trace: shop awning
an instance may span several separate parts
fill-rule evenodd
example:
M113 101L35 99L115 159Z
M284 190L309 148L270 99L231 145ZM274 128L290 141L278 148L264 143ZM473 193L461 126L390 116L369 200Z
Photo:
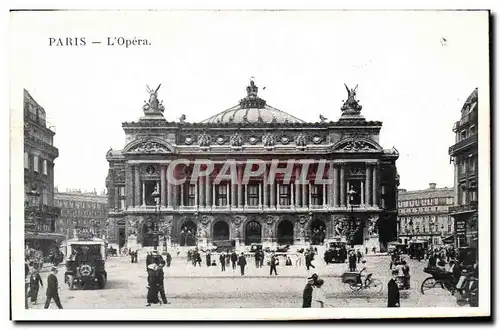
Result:
M25 234L25 238L26 240L30 239L37 240L55 240L53 241L65 240L66 238L67 237L63 234L57 233L42 233L26 232Z

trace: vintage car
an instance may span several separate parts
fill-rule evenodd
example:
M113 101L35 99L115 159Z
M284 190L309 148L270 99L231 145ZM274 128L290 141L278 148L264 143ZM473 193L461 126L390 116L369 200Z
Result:
M324 242L325 246L324 260L326 264L333 263L344 263L347 258L347 243L345 239L338 238L336 239L330 239Z
M424 254L426 253L424 252L428 250L428 245L429 245L428 241L422 240L413 240L409 242L408 253L410 257L410 259L424 259Z
M80 238L75 239L71 239L66 242L66 260L65 283L68 284L69 289L97 287L101 289L105 287L107 280L107 274L105 270L105 242L100 239L88 237L84 239Z

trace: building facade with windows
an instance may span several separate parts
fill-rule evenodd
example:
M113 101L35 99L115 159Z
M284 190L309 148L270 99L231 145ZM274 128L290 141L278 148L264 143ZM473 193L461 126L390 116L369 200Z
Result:
M54 204L61 209L61 213L57 223L56 231L64 235L68 238L74 238L75 229L84 228L88 228L97 237L102 238L106 238L107 234L106 228L106 224L108 213L108 199L105 192L98 194L96 191L92 192L84 192L75 189L62 192L58 192L57 187L54 196Z
M54 131L47 127L46 112L33 98L28 91L24 90L24 180L25 202L25 243L29 246L47 252L65 238L56 232L56 224L61 210L54 205L54 161L59 155L58 150L53 143Z
M454 205L454 188L436 188L436 183L430 183L428 189L423 190L407 191L403 189L399 189L398 200L398 227L399 237L404 244L413 239L428 241L433 245L439 245L443 244L443 240L448 241L455 231L453 219L449 214L449 208Z
M469 246L477 249L478 195L478 89L476 88L467 99L461 110L461 116L459 121L455 122L453 129L455 136L455 144L449 148L449 154L454 164L455 172L455 205L450 208L450 215L455 219L456 231L456 244L459 246Z
M137 238L138 245L148 246L208 244L231 240L236 244L298 244L344 238L353 245L367 245L385 249L386 243L397 238L397 187L399 183L396 167L398 152L394 149L384 149L378 144L382 122L365 120L353 89L348 89L348 97L341 108L341 115L339 121L329 121L321 116L321 122L309 123L268 105L258 94L258 88L252 80L246 90L247 94L236 106L196 123L187 123L184 117L175 122L167 122L163 116L164 107L158 100L156 92L151 92L150 100L143 105L144 116L135 122L122 123L125 134L125 146L120 150L108 150L106 157L110 167L106 182L108 190L110 241L120 246L125 246L129 237ZM192 180L194 168L193 162L200 159L209 160L214 166L211 175ZM262 161L261 172L246 182L241 181L246 170L257 171L258 165L248 165L251 159ZM274 180L270 180L273 163L281 168L291 166L289 182L282 173L277 173ZM188 179L183 184L177 185L167 179L169 168L178 176ZM230 177L217 181L218 174L224 174L229 159L234 163ZM189 164L174 164L181 159L187 160ZM318 184L317 177L330 181Z

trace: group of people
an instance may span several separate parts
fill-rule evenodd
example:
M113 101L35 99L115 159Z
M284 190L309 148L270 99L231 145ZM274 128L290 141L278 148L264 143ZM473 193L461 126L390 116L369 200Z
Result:
M353 272L356 271L357 268L357 264L361 262L363 256L359 249L356 250L356 251L353 249L349 251L348 257L348 261L349 271Z
M26 287L26 302L25 307L29 309L28 302L28 297L32 305L36 305L40 288L44 286L38 267L30 267L27 262L25 265L25 275L26 279L25 283ZM51 273L48 275L46 283L46 300L44 306L45 309L48 309L52 300L54 300L55 304L59 309L63 309L59 296L59 286L57 276L58 272L58 268L54 265L51 269Z
M165 267L166 263L162 256L158 252L157 250L154 250L146 256L146 270L148 275L147 279L148 283L147 302L146 306L148 307L152 304L169 304L165 292L164 279L164 275L163 268ZM162 298L160 299L158 295Z

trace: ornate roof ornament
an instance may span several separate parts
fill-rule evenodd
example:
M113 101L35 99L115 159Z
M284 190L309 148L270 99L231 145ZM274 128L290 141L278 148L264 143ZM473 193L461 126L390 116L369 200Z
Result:
M202 133L202 134L198 136L198 143L201 148L208 148L210 145L211 139L209 135L205 133Z
M340 150L353 152L358 151L371 151L376 150L373 146L366 142L361 140L351 140L353 141L348 141Z
M362 107L359 103L359 102L356 98L356 93L358 86L357 84L354 89L350 89L346 84L344 84L348 94L348 97L346 101L342 101L345 103L341 106L342 114L341 119L346 117L350 119L354 117L362 118L360 114Z
M270 147L268 148L274 147L276 140L274 134L270 133L266 133L262 138L263 143L265 147Z
M155 90L151 89L148 85L146 85L147 89L145 90L150 94L149 101L144 101L143 109L145 114L146 115L157 114L161 114L164 112L165 108L162 103L163 102L158 100L158 91L161 86L161 83Z
M157 142L151 141L147 141L145 142L140 144L129 152L136 153L170 153L171 151L163 145Z
M240 104L241 108L264 108L266 104L266 101L258 97L258 88L255 84L254 80L252 78L250 81L250 85L246 87L247 96L244 98L240 100Z
M301 132L295 139L296 147L300 149L302 149L306 148L307 142L307 138L305 134Z
M242 146L243 142L243 138L239 132L235 132L230 138L230 143L231 147L238 147L238 148Z

